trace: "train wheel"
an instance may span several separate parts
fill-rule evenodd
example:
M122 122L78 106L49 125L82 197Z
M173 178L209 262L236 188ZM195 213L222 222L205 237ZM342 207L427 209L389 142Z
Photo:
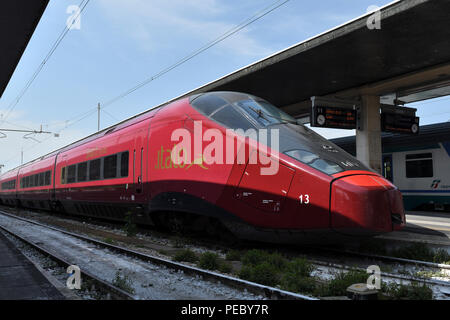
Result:
M156 213L152 213L151 215L151 218L157 230L164 232L168 232L169 230L163 221L164 221L164 214L166 213L160 212Z
M167 212L160 212L152 214L152 220L155 224L156 228L164 232L183 233L186 229L186 224L185 226L186 221L185 217L183 213Z
M183 214L181 213L169 213L167 219L168 227L171 232L179 234L183 234L186 230L185 218Z

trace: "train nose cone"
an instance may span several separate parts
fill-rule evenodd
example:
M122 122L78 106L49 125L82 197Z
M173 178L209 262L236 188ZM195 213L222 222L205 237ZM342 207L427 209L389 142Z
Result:
M400 229L405 225L405 218L401 194L395 186L385 179L379 176L373 175L355 175L341 178L333 182L332 186L331 203L331 215L330 219L332 228L337 231L348 234L376 234L389 232Z

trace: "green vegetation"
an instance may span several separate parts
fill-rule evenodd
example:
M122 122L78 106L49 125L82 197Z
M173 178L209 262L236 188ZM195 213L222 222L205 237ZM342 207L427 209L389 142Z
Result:
M231 261L241 261L241 252L237 250L231 250L227 252L226 256L226 260Z
M137 233L137 227L134 221L132 212L127 212L125 215L125 222L126 222L123 228L124 232L126 233L127 237L134 237Z
M224 273L231 273L232 269L232 265L220 259L219 258L218 254L210 252L206 252L202 254L201 253L197 266L203 269L210 270L217 270Z
M447 250L440 248L434 252L434 256L433 261L437 263L446 264L450 265L450 255L447 251Z
M285 290L295 292L300 292L311 293L315 291L316 286L316 282L311 276L311 274L314 270L314 266L304 258L297 258L287 264L286 271L281 279L281 287Z
M186 262L190 262L194 263L194 262L198 261L198 259L197 255L193 251L189 249L185 249L185 250L180 251L174 256L173 260L178 262L182 262L182 261Z
M219 268L218 270L224 273L231 273L233 268L232 268L231 264L224 262L223 262L219 264Z
M348 272L342 272L336 273L334 278L326 283L318 286L315 293L320 296L347 296L347 288L353 284L360 283L366 283L369 275L362 271L352 270Z
M135 292L134 287L133 289L132 283L128 276L129 275L122 275L122 273L119 269L116 273L115 277L112 282L113 285L131 294L134 294Z
M114 244L115 243L114 240L113 240L110 238L105 238L104 237L103 242L110 244Z
M270 253L265 251L259 250L249 250L244 255L241 260L243 265L252 266L256 266L265 262L274 267L277 271L281 271L286 267L287 261L282 255L276 252L274 253Z
M311 273L314 269L313 265L303 258L297 258L290 262L279 253L270 253L260 250L251 250L242 256L242 260L243 266L239 274L240 278L265 285L274 286L279 286L286 290L297 292L309 293L314 291L316 285L315 280L311 277Z
M401 258L417 260L425 261L429 261L437 263L450 264L450 254L446 250L442 249L434 250L426 244L422 243L414 243L409 245L392 250L390 253L393 256Z
M333 279L325 281L314 278L312 274L315 268L306 258L297 258L290 261L285 257L278 253L272 253L260 250L250 250L240 256L243 265L239 273L240 278L265 285L276 286L288 291L316 296L346 296L348 287L357 283L366 283L369 276L365 271L356 269L345 272L339 272L335 274ZM383 283L379 297L387 299L432 299L432 292L430 288L425 285L419 285L415 283L408 285L397 285L395 284L387 285Z
M219 261L218 260L218 256L216 253L206 252L200 256L200 259L198 265L200 268L210 270L215 270L219 269L220 265Z
M419 285L417 282L413 282L409 285L393 283L387 285L383 283L382 287L382 291L387 295L389 299L400 300L432 300L433 296L432 291L426 284Z
M239 275L243 279L254 282L259 283L264 285L273 286L277 285L279 282L279 278L278 273L274 266L267 262L263 262L255 265L251 265L243 266Z

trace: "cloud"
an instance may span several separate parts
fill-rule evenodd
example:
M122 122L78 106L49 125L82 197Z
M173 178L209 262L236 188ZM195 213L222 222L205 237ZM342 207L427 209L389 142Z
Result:
M132 0L128 1L116 0L100 0L99 3L105 16L109 18L111 23L118 28L145 50L150 51L155 51L178 44L182 41L204 44L215 39L229 30L239 22L233 20L232 9L214 0L206 0L202 1L190 0L185 1L179 0L164 1L160 0L149 1L145 0ZM262 57L272 53L273 49L263 44L251 36L249 29L243 29L218 45L223 50L238 55Z

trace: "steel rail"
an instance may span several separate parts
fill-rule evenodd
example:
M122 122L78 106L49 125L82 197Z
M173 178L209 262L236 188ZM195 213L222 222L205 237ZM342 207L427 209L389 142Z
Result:
M88 279L92 281L103 291L110 294L111 298L115 300L135 300L135 297L121 289L101 279L86 271L80 270L83 277ZM41 246L19 235L15 232L4 226L0 225L0 229L1 229L12 236L20 240L20 241L33 248L42 254L48 257L52 260L56 262L60 266L66 268L73 264L61 257L54 253L47 250Z
M231 287L239 289L244 289L254 294L264 296L270 299L313 300L319 300L318 298L291 292L268 286L267 286L218 273L183 264L158 257L142 253L134 250L111 244L82 235L77 234L51 226L45 225L35 221L13 215L0 210L0 214L45 228L53 230L79 239L111 250L116 252L148 262L160 265L192 275L199 276L206 280L214 281L218 281Z

